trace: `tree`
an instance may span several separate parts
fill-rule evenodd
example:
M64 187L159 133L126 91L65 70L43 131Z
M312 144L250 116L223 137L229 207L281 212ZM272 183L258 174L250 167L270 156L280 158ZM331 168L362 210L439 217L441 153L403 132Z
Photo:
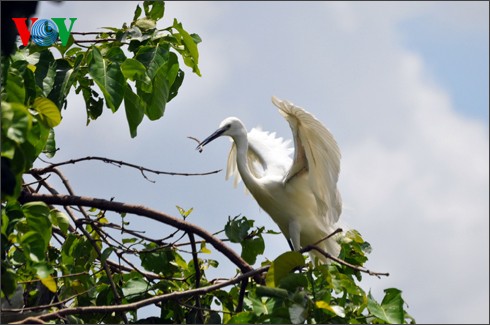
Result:
M332 262L318 265L303 254L318 248L313 245L296 252L287 252L272 261L264 259L260 268L252 267L264 250L263 234L272 233L243 216L230 218L220 233L212 234L188 221L193 211L179 208L180 216L176 217L142 206L87 197L77 197L59 167L91 159L138 169L145 178L148 173L164 174L168 173L102 157L87 157L49 165L44 168L33 168L33 163L43 155L50 158L56 154L55 129L60 122L63 109L69 108L66 97L73 90L85 99L88 124L102 114L105 107L115 112L124 104L130 135L134 137L143 118L156 120L162 117L166 104L176 96L185 76L179 65L179 56L194 73L200 75L198 45L202 41L198 35L188 33L176 19L168 28L158 29L155 24L164 16L164 2L147 2L136 6L133 21L118 28L108 28L103 32L72 33L65 45L39 46L32 42L15 50L11 56L2 56L1 108L2 112L2 224L1 228L2 262L2 316L4 321L90 323L204 323L401 323L415 321L406 312L400 289L387 288L381 304L359 286L363 273L380 277L388 274L369 271L363 267L371 248L356 230L347 231L341 238L342 251L338 259L322 251ZM155 220L172 228L165 238L150 238L132 228L128 215ZM218 267L218 262L205 256L212 250L218 251L237 267L237 275L224 279L207 279L205 270ZM144 319L138 319L139 308L153 304L160 308L160 314ZM47 182L47 175L54 175L63 181L65 189L55 189ZM106 215L112 212L120 216L120 223L110 223ZM241 243L240 255L228 246L228 242ZM25 174L36 178L36 183L24 184ZM94 38L90 40L77 39L87 35Z

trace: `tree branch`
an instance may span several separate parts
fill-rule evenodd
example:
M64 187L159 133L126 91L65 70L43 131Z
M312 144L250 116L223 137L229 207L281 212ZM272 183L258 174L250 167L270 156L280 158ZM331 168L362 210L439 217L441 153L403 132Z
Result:
M119 161L103 157L93 156L89 156L81 158L68 160L63 162L55 163L43 168L34 168L29 171L32 175L33 173L41 175L51 171L55 168L59 166L70 164L74 164L83 161L92 160L96 160L100 161L120 167L125 166L137 169L141 172L144 178L151 182L155 182L147 178L147 176L143 173L147 172L159 175L161 174L165 175L178 176L202 176L214 174L219 172L222 170L217 170L209 172L199 173L184 173L172 172L160 171L151 169L122 161Z

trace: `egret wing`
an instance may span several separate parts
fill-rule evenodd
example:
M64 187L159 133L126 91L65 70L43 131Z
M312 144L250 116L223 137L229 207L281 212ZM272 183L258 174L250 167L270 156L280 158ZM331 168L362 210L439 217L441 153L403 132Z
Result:
M275 97L272 97L273 104L278 107L279 111L285 118L288 122L293 133L295 149L293 163L283 181L287 183L296 176L304 172L308 172L308 180L316 199L319 211L319 215L326 217L328 222L332 224L338 221L341 211L341 199L337 187L338 176L340 171L340 151L336 142L332 134L327 130L323 124L312 115L301 108L287 101L282 101Z
M253 128L248 134L248 150L247 152L248 166L252 174L257 178L261 178L267 175L276 174L285 175L292 162L290 155L293 150L290 145L290 141L285 141L281 138L276 137L275 133L271 133L263 131L258 128ZM226 178L234 177L234 183L235 188L241 180L237 165L237 151L235 143L232 140L232 146L228 156Z

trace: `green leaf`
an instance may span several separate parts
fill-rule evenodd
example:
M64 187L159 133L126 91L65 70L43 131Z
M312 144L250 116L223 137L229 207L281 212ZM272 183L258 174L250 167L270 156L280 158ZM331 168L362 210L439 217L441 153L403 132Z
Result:
M138 241L138 239L133 237L134 238L123 238L122 241L123 244L133 244Z
M26 257L30 259L34 262L39 262L45 260L45 256L51 237L51 222L49 219L50 211L46 204L42 202L30 202L22 205L22 210L26 218L27 227L24 234L21 236L20 241L25 253Z
M172 27L176 29L179 33L183 43L186 49L187 50L183 56L185 64L193 69L193 72L200 76L201 76L198 66L199 56L197 45L192 36L186 31L184 29L181 23L180 23L175 19Z
M2 262L1 283L1 290L3 294L10 297L14 292L17 286L16 279L16 273L12 268L8 268L4 267L4 261L2 258L1 264Z
M45 253L47 248L47 244L44 240L43 236L32 230L24 233L20 239L20 243L26 257L32 261L36 263L40 262L45 260Z
M364 295L364 291L358 286L357 285L351 275L343 274L345 273L336 272L331 274L332 276L332 280L333 288L334 288L336 292L344 292L344 291L352 295L355 295L360 296Z
M146 250L141 251L140 256L141 261L141 265L147 270L152 272L165 274L172 275L178 268L173 264L176 260L176 253L168 248L159 248L155 243L151 243L146 245L145 244Z
M168 68L166 65L163 65L157 72L153 81L153 93L151 94L142 93L142 96L146 103L146 114L151 121L156 120L163 116L165 109L166 104L168 100L169 88L169 84L167 80Z
M253 226L253 221L248 220L244 217L240 218L242 219L237 220L236 218L228 221L224 228L226 236L231 240L229 241L236 243L240 243L247 237L249 229Z
M107 105L113 112L117 111L124 97L124 93L126 88L126 84L124 76L122 73L118 63L114 62L109 62L105 59L103 57L98 48L94 46L91 52L91 58L89 61L89 73L101 90L104 95Z
M301 253L295 251L291 251L282 254L273 261L268 271L265 279L267 286L272 287L277 287L280 285L280 281L288 275L293 269L304 265L305 263L304 258Z
M26 48L24 48L24 49L16 51L12 56L12 61L14 62L21 61L25 61L30 64L35 66L38 62L40 57L40 53L39 52L29 53L30 51Z
M183 82L185 74L182 70L179 69L177 73L176 77L169 91L169 95L168 102L170 102L178 93L178 91Z
M49 136L49 132L50 128L40 121L40 119L34 119L32 127L29 133L27 133L27 137L28 143L32 146L24 146L23 151L24 149L26 153L29 152L28 155L30 159L29 165L26 167L30 168L32 166L32 162L38 157L45 147Z
M139 18L142 12L142 10L140 6L138 5L137 4L134 14L133 21L134 21Z
M401 291L394 288L384 289L385 295L381 304L379 304L372 296L370 291L368 297L368 309L373 315L386 322L391 323L396 323L400 324L404 322L403 300L401 296Z
M101 262L104 263L115 250L114 247L108 247L102 251L101 256Z
M304 274L290 273L289 273L279 281L279 287L287 290L291 292L295 291L299 288L304 288L308 287L308 281L305 275Z
M25 102L26 91L24 85L23 77L18 70L12 68L9 71L4 85L5 89L6 97L7 102L24 104Z
M142 121L143 120L145 108L146 104L138 95L134 93L129 85L126 85L126 90L124 96L124 101L126 116L129 125L130 133L131 137L133 138L137 136L137 128Z
M87 114L87 126L90 121L90 119L94 120L98 118L102 114L103 106L103 99L99 98L99 94L92 89L91 85L93 85L93 80L86 77L78 77L77 80L80 86L76 90L77 95L81 90L85 102Z
M55 61L56 67L56 72L52 89L47 97L53 101L60 109L63 107L64 103L72 85L76 78L76 74L77 73L73 74L74 70L71 65L67 60L63 59L59 59Z
M125 55L123 50L119 47L113 47L109 49L105 55L105 60L118 63L118 64L122 64L127 59Z
M133 296L134 295L139 295L146 292L150 287L148 283L142 278L138 277L129 280L123 285L122 290L125 297Z
M64 213L58 210L54 209L52 209L50 214L52 222L54 225L58 226L63 234L66 235L69 228L70 222L68 216Z
M165 5L163 1L153 1L149 2L144 2L145 14L149 18L156 21L162 18L164 14L164 7ZM148 10L149 8L148 3L149 5L150 3L152 9Z
M121 70L125 78L134 81L138 79L140 80L144 80L146 78L150 79L149 78L146 74L146 69L144 65L139 61L138 60L129 58L124 61L121 65Z
M71 57L75 55L79 52L83 50L82 49L78 47L73 47L65 53L65 57ZM75 67L78 65L74 64L74 68ZM77 57L78 59L78 56Z
M39 263L34 265L35 270L36 268L36 273L38 277L45 286L52 292L56 292L57 290L57 286L55 281L51 275L53 271L51 267L50 267L45 263Z
M187 211L181 207L177 205L176 207L179 212L179 213L185 220L190 214L191 212L192 214L193 208L188 209Z
M201 37L197 34L193 33L194 34L190 34L190 35L193 39L196 44L198 44L202 42L202 41Z
M206 254L210 254L212 252L206 247L206 243L204 241L202 242L201 243L199 252L202 253Z
M57 148L56 149L55 134L54 129L50 129L49 132L48 138L46 142L46 144L43 150L43 153L49 158L51 158L55 155Z
M26 96L26 103L31 103L32 101L36 96L36 84L34 74L31 70L30 67L34 68L34 66L27 66L24 71L22 75L23 75L25 92Z
M32 106L39 114L41 121L48 127L52 128L58 125L61 121L61 115L59 110L57 106L50 100L47 98L39 97L35 99L35 100Z
M17 103L7 103L2 101L1 103L2 115L1 113L2 125L2 130L4 131L7 138L19 144L25 142L27 138L27 134L30 130L32 126L32 117L25 106L21 104Z
M254 312L245 311L237 314L231 317L227 323L230 324L251 324L255 323L256 316L255 316Z
M151 80L155 77L157 71L161 66L165 64L168 59L169 54L169 50L168 46L163 46L159 44L155 46L144 46L139 49L135 57L136 59L144 65Z
M256 287L256 294L260 297L264 296L267 297L272 297L277 298L286 299L289 297L288 290L280 288L274 288L266 286L260 286L260 285Z
M264 254L263 253L265 249L264 239L260 236L261 237L255 237L250 239L248 238L241 242L242 249L241 256L247 263L252 264L250 265L255 264L258 255Z
M36 83L43 91L44 96L48 96L51 91L54 84L56 73L56 63L54 58L51 52L47 49L38 53L40 54L38 63L36 65L35 75Z

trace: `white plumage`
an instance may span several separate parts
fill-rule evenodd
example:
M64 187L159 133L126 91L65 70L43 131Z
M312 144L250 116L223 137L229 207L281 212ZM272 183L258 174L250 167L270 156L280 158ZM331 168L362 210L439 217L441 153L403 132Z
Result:
M289 124L293 133L294 147L294 155L292 160L293 150L290 146L290 142L276 137L274 133L270 133L254 128L247 134L246 128L240 120L234 117L226 118L220 125L219 129L201 143L198 149L220 136L224 135L231 136L233 143L228 157L226 178L234 178L234 187L242 180L259 205L270 215L296 250L321 240L334 231L341 212L341 198L337 188L337 183L340 170L340 151L332 134L313 115L289 102L272 97L272 101ZM333 237L317 245L333 255L338 256L339 246ZM326 258L315 253L323 262Z

